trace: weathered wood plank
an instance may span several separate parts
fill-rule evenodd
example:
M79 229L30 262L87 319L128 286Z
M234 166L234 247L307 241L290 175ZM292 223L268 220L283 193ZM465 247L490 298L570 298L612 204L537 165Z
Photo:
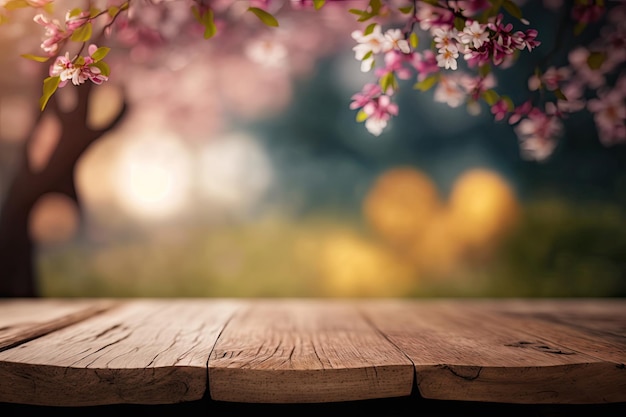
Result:
M480 301L464 300L437 300L405 301L395 300L388 302L371 302L363 306L363 312L385 336L407 354L415 364L416 380L421 396L432 399L539 404L573 404L619 402L626 401L626 371L623 366L625 351L613 344L608 345L598 336L598 341L577 339L574 344L575 329L568 329L567 336L558 336L565 328L526 315L521 319L497 313L507 311L506 301L493 301L481 306ZM598 355L593 343L600 343L600 350L609 348L611 357ZM556 302L551 308L557 312L560 306Z
M514 300L497 303L488 300L468 305L477 317L497 317L504 325L521 329L528 337L517 344L521 348L540 348L532 340L544 339L569 351L580 352L608 362L614 362L618 367L626 362L626 303L615 300L564 300Z
M322 403L405 396L411 393L413 378L413 367L410 361L359 315L352 303L329 300L303 300L257 300L247 310L242 310L230 321L218 340L209 362L209 383L211 399L222 401L268 403Z
M207 384L207 359L221 330L240 304L235 301L181 299L147 300L129 301L111 310L0 353L0 402L61 406L76 406L118 404L164 404L196 400L203 397Z
M96 300L90 299L2 299L0 303L0 351L9 348L80 321L102 312L116 305L116 301L101 299Z

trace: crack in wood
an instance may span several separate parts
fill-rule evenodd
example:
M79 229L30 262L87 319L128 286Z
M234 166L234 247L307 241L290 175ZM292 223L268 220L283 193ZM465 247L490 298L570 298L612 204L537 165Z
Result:
M520 341L503 345L508 347L523 348L530 348L542 352L554 354L565 355L572 355L576 354L576 352L565 350L560 349L555 347L552 347L546 344L537 342Z
M461 367L461 369L475 372L475 375L466 375L462 374L458 371L452 366L443 364L445 365L439 365L440 368L447 370L456 376L467 381L473 381L479 378L483 368L482 366Z

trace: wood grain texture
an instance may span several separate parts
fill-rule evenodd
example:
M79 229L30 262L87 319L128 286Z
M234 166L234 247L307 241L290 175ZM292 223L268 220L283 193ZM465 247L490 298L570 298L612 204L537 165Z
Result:
M61 406L76 406L118 404L164 404L196 400L203 397L207 384L207 359L220 332L239 304L234 301L219 301L184 299L178 300L146 300L127 301L113 309L0 353L0 402Z
M425 399L518 404L626 404L626 304L624 299L483 299L383 299L361 300L305 299L129 299L109 300L17 299L0 301L0 403L63 406L83 406L117 404L170 404L199 400L208 396L220 402L255 403L331 403L410 396L414 378L420 394Z
M35 301L31 299L2 299L0 303L0 351L4 350L80 321L102 312L116 305L115 300L95 299L39 299Z
M395 300L390 302L373 302L363 306L364 313L381 332L409 356L415 365L416 381L421 395L425 398L490 402L572 404L619 402L626 401L626 351L623 344L605 340L597 334L593 338L573 328L534 317L532 302L524 307L504 301L440 300L404 301ZM560 303L553 301L543 307L559 315ZM622 313L622 306L612 313Z
M328 300L304 300L255 300L248 309L239 312L228 324L219 339L209 361L209 384L211 398L219 401L269 403L322 403L405 396L411 393L413 378L413 366L405 356L359 315L353 303Z

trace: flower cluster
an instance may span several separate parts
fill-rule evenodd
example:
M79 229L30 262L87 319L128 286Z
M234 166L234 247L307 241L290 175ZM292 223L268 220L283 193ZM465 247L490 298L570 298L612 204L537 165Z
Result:
M101 58L105 53L106 49L99 50L95 44L91 44L88 49L89 55L72 59L69 58L69 53L58 57L50 68L49 75L52 77L59 77L60 81L58 87L64 87L70 80L73 85L80 85L89 80L98 85L108 80L108 76L104 75L102 70L97 64Z
M530 99L518 104L497 90L496 70L508 69L523 53L530 53L541 45L538 32L523 15L519 2L511 0L358 0L351 2L336 0L230 0L190 0L189 20L180 13L171 13L172 2L156 0L141 5L135 0L104 0L105 8L97 8L94 3L85 9L78 7L66 12L62 22L52 17L53 0L0 0L0 23L7 20L12 10L27 7L36 11L33 21L45 29L41 46L44 56L25 54L27 58L42 62L52 59L48 78L44 82L41 110L57 89L69 83L79 85L88 81L99 84L109 79L109 68L102 60L109 49L88 46L89 55L81 56L80 52L97 37L117 34L122 45L134 45L141 38L150 39L154 44L179 34L171 19L184 23L189 31L208 39L220 34L229 23L229 16L241 16L242 5L261 22L270 27L279 26L276 16L281 10L319 10L327 4L345 6L365 28L352 31L353 51L363 73L373 73L375 81L367 83L360 92L352 96L350 108L357 111L356 118L373 135L380 136L400 110L394 101L402 81L413 81L413 88L420 91L434 90L434 100L452 107L466 106L470 114L479 114L485 103L495 122L508 122L518 136L522 155L530 159L542 160L551 155L564 131L564 120L571 113L586 110L593 114L601 142L607 146L626 141L626 76L621 72L626 58L626 5L607 6L603 0L575 0L568 10L573 33L578 36L587 26L607 20L607 27L596 44L570 51L568 66L556 67L547 60L541 63L528 81ZM143 24L143 16L160 7L164 12L158 16L167 16L151 27ZM247 49L251 58L261 63L271 51L266 43L264 49ZM563 0L544 0L545 8L551 11L567 6ZM273 61L279 64L285 59L284 51L273 49L277 54ZM79 54L66 51L71 44L79 44Z
M602 1L577 1L569 12L577 36L589 25L607 19L601 38L589 48L580 46L569 53L569 65L558 68L554 66L538 66L528 83L530 98L517 106L508 96L496 91L497 83L493 70L510 68L522 51L530 52L541 45L537 32L522 15L521 9L511 1L497 2L480 1L415 1L398 9L402 16L402 29L391 27L384 31L378 22L369 24L364 32L357 31L353 36L357 43L354 48L355 58L361 62L361 71L375 73L377 90L370 84L353 97L350 107L358 110L357 121L365 121L365 128L377 137L399 111L392 101L399 88L399 80L415 79L414 88L423 91L434 89L434 100L455 107L465 104L471 114L481 113L481 101L487 103L495 122L507 121L518 136L522 156L528 159L545 160L553 153L564 131L564 120L570 113L586 110L593 114L600 141L607 146L626 141L626 74L622 73L626 57L626 5L614 6L609 12ZM362 21L367 21L376 2L370 0L368 9L360 12ZM430 39L426 48L418 49L419 35ZM403 47L392 47L392 39L396 40ZM550 1L553 7L563 7L556 1ZM497 8L497 3L504 7L506 14ZM515 29L514 22L523 26L521 30Z
M501 120L511 104L508 99L495 97L495 80L489 70L489 65L504 66L514 59L518 51L526 50L531 51L538 46L537 31L532 29L514 31L512 23L504 23L502 13L489 16L482 23L476 15L488 6L489 2L441 2L435 5L430 2L417 2L401 11L407 15L405 29L389 28L384 33L379 23L371 23L364 32L356 31L352 35L358 44L353 48L357 60L361 61L361 71L367 72L374 68L377 59L381 54L383 65L373 70L386 97L391 97L398 88L398 80L407 80L416 75L416 88L422 90L430 89L436 85L435 100L447 103L454 108L465 102L472 113L480 112L479 100L488 94L496 120ZM357 120L366 121L365 126L373 135L380 135L392 115L396 115L398 110L396 105L381 118L380 114L368 111L364 105L372 106L372 100L356 107L356 100L351 103L351 108L360 108L364 111L357 114ZM431 47L421 50L417 49L418 42L417 27L431 37ZM468 69L479 68L481 73L475 76L459 71L461 58ZM378 117L377 122L368 124L369 117ZM379 98L375 96L371 99L375 101Z

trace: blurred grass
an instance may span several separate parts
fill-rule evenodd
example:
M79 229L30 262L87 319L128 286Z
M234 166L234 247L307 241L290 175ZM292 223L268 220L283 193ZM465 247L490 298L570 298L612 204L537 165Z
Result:
M38 265L42 292L45 296L101 296L262 297L369 296L419 297L423 296L556 297L595 297L626 296L626 215L621 207L598 203L575 204L563 200L554 199L531 202L523 206L521 220L489 257L464 258L451 275L426 274L372 234L358 216L321 215L298 219L271 218L256 222L220 228L179 230L173 235L146 236L129 241L95 245L74 244L40 252Z

